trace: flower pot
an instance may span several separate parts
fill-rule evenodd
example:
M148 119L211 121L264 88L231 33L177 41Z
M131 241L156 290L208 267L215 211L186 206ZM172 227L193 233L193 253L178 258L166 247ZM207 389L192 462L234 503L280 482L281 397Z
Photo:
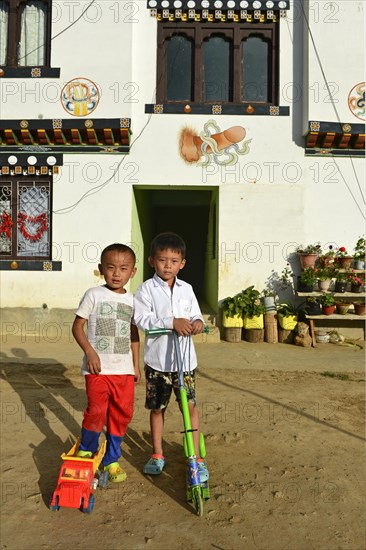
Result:
M318 254L301 254L300 252L299 256L300 264L303 270L306 267L315 267L315 263L318 256Z
M264 327L264 320L263 313L262 315L249 317L250 316L244 316L243 321L244 330L245 329L263 329Z
M351 266L353 257L342 257L340 258L339 259L339 264L342 269L349 269Z
M229 317L224 313L223 312L223 317L222 319L224 328L242 328L243 326L243 319L241 315L234 315L234 317Z
M263 297L263 302L267 312L276 311L275 300L275 299L273 296Z
M292 315L284 316L279 313L278 314L278 320L281 328L285 329L286 330L292 330L296 327L298 319L297 315Z
M360 270L364 270L365 268L365 261L358 259L355 262L355 269Z
M320 331L315 331L315 338L317 343L319 343L324 344L329 343L330 338L329 334L323 331L319 330Z
M319 290L324 291L330 290L329 289L332 281L331 279L321 280L319 278L318 282L318 286Z
M364 303L358 303L356 302L352 305L354 305L354 310L356 315L365 316L366 306L366 304Z
M308 302L306 305L306 314L309 315L319 315L322 313L322 309L320 304L317 302Z
M233 343L237 343L241 341L242 332L242 328L240 327L225 327L224 330L224 337L225 341Z
M335 283L335 287L334 289L336 293L343 293L346 291L347 283L346 281L336 281Z
M353 283L351 285L351 292L354 293L361 293L363 288L362 285L358 285Z
M337 303L336 304L336 310L337 314L345 315L348 311L351 304Z
M301 276L298 276L297 283L297 290L300 292L304 292L308 293L313 291L313 285L306 284L301 282L300 277Z
M335 309L335 305L331 306L322 305L322 313L325 315L330 315L334 313Z

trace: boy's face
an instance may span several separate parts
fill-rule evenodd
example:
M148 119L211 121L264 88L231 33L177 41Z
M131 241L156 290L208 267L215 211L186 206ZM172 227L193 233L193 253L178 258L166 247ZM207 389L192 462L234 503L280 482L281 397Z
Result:
M100 272L104 277L107 287L111 290L118 293L123 293L125 284L135 275L136 271L135 265L133 257L129 253L113 250L105 253L102 262L98 267Z
M160 250L158 249L155 253L154 257L150 256L148 260L150 266L154 268L157 275L171 286L174 282L175 278L178 273L184 266L186 262L182 257L181 253L170 249Z

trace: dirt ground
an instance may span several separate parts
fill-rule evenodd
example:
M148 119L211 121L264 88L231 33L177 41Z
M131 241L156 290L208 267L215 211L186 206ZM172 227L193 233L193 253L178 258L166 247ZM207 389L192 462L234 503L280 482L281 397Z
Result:
M167 412L165 428L165 454L169 463L161 476L150 478L142 475L142 468L150 452L148 414L144 407L144 383L137 387L135 413L123 446L123 464L128 474L126 482L97 490L94 512L89 515L74 509L61 508L57 513L48 509L49 499L55 487L61 462L60 454L69 450L80 431L85 395L77 345L68 342L55 344L31 343L8 339L2 346L1 497L1 549L13 550L59 549L162 550L364 550L365 543L364 351L327 344L308 349L284 344L218 343L196 345L200 364L197 386L202 431L205 435L210 479L211 498L205 504L204 516L200 519L185 499L185 469L181 430L182 422L175 403L171 403Z

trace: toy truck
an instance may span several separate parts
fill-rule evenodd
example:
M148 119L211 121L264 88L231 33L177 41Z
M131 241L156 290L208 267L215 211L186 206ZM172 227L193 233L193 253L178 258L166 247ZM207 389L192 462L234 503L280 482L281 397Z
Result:
M59 474L57 486L52 496L49 507L53 511L57 511L62 507L78 508L85 513L92 513L94 506L94 491L98 485L106 486L108 479L105 472L99 474L99 481L95 476L106 451L106 441L104 441L97 452L90 458L80 457L76 456L79 446L80 441L79 439L67 454L63 453L61 456L63 463Z

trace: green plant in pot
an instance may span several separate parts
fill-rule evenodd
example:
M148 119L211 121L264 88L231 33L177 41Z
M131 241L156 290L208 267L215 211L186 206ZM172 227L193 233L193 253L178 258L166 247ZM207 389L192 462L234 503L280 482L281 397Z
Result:
M304 269L298 277L298 291L303 292L312 292L313 290L314 285L317 280L317 276L316 273L315 268L309 266L304 268Z
M335 280L335 286L334 291L337 293L344 293L346 290L347 286L349 282L349 277L351 272L347 270L335 270L334 274Z
M348 311L350 306L352 305L351 302L347 301L348 300L337 299L335 303L336 307L336 312L339 314L345 315Z
M265 288L261 293L261 295L265 309L266 312L276 311L275 298L276 300L276 293L268 288Z
M326 293L321 296L322 312L325 315L330 315L334 313L335 307L335 300L332 294L331 294Z
M308 315L319 315L322 313L322 309L320 303L320 298L315 296L309 296L307 298L303 308L304 312Z
M293 303L289 302L284 302L279 305L277 309L278 319L280 327L286 330L293 330L296 326L298 319L298 308Z
M295 251L299 254L300 264L303 269L308 266L313 267L315 266L315 262L318 256L321 255L322 251L320 243L311 244L304 246L300 245L296 247Z
M324 265L320 267L315 267L315 270L318 281L318 284L319 290L325 291L329 289L332 282L332 278L333 278L335 274L335 270L333 266L334 265L328 264L330 265Z
M335 252L332 245L328 246L328 251L321 255L320 255L316 261L316 265L319 267L323 267L331 265L335 266Z
M354 271L350 271L349 279L351 283L351 292L355 292L357 293L361 292L365 285L365 272L359 273Z
M353 257L356 263L355 268L358 269L364 269L365 267L366 244L366 239L363 237L359 237L354 248L354 252Z
M351 266L352 261L352 257L348 252L345 246L340 246L336 252L336 261L339 267L340 267L344 269L349 269Z
M226 328L243 327L242 311L238 295L232 297L228 297L224 299L221 305L223 314L223 326Z
M243 313L244 328L247 329L255 328L258 329L263 329L264 325L263 315L265 311L265 307L263 303L260 298L261 293L252 286L251 286L241 292L238 296L239 303Z

